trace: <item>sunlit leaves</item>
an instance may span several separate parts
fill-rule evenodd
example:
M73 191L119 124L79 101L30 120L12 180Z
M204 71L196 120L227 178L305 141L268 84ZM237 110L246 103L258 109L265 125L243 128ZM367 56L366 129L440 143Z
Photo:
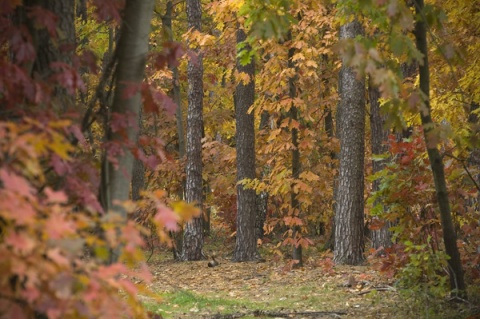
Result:
M238 15L246 17L245 21L245 25L250 31L250 36L259 39L270 39L272 38L282 40L284 39L290 25L294 20L294 19L289 12L290 1L286 0L260 1L256 0L246 0L238 12Z

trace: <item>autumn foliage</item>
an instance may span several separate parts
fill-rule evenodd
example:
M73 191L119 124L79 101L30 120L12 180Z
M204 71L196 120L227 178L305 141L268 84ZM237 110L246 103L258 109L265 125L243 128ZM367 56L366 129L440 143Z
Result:
M235 160L235 106L232 92L239 83L255 82L255 102L249 111L255 115L256 178L239 181L243 185L269 197L264 231L276 254L285 257L292 246L306 248L325 243L333 230L334 186L338 171L339 144L334 128L339 93L338 75L342 59L361 76L366 76L381 93L381 109L391 133L386 154L374 156L373 161L384 161L385 167L368 178L365 187L366 221L372 231L390 222L393 246L367 252L370 262L391 277L400 278L404 285L438 283L439 296L447 292L447 262L434 185L418 114L425 111L415 72L405 77L401 68L416 66L423 56L415 49L412 33L416 19L411 8L399 0L371 1L343 1L335 7L330 1L243 1L223 0L203 2L203 32L187 28L184 2L173 2L173 27L165 27L166 2L156 3L144 80L140 85L125 83L124 98L142 93L142 121L130 114L110 112L115 81L116 49L125 1L111 0L71 1L84 4L86 19L79 16L72 20L77 37L66 43L61 17L45 6L48 1L2 0L0 4L0 318L147 318L138 296L151 294L147 287L152 278L143 254L146 239L153 239L153 249L171 246L171 232L180 231L184 223L200 213L198 208L183 202L186 160L182 154L180 136L187 113L187 64L199 56L186 48L194 48L203 55L204 77L202 152L204 195L203 212L210 211L212 227L228 230L220 234L234 236L237 209ZM432 67L431 109L435 123L428 141L441 150L460 253L467 283L480 283L479 185L479 63L472 58L480 49L478 15L473 1L434 0L428 2L424 18L429 24L434 46L429 55ZM116 203L132 217L123 221L105 207L102 172L107 162L115 166L122 152L129 152L145 167L141 175L145 180L139 200ZM360 15L365 35L339 43L337 27L351 18L351 9ZM236 45L235 30L239 24L246 28L251 52L239 50L246 44ZM255 78L236 70L236 58L246 63L255 60ZM138 140L107 140L112 133L125 137L127 128L138 128ZM292 175L292 150L299 150L302 171L297 178ZM322 262L327 273L334 272L331 258ZM172 99L174 85L180 90L180 105ZM414 134L406 139L399 136L407 126ZM371 193L370 183L377 179L380 190ZM121 250L118 262L111 262L112 251ZM292 131L298 132L298 147L292 143ZM292 109L298 110L298 119L290 117ZM370 163L363 167L367 175L372 171ZM300 204L292 208L292 195ZM289 92L293 80L296 92Z

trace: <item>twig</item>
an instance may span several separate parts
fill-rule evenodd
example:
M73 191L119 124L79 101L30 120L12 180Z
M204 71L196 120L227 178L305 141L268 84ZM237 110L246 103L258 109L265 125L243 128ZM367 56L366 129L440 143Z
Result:
M480 187L477 182L475 178L472 175L468 168L465 164L464 161L457 157L451 154L445 153L444 156L446 156L456 160L461 163L462 166L469 177L478 191L480 192Z
M396 292L396 289L394 287L388 286L386 287L382 287L374 288L357 293L357 295L362 295L370 293L372 291L391 291Z
M289 318L297 315L306 316L313 316L334 315L345 315L348 313L344 311L310 311L288 312L279 312L271 311L255 310L257 311L253 311L253 315L256 316L276 317Z
M346 315L348 313L345 311L315 311L283 312L260 310L257 310L249 312L244 313L224 314L217 314L207 317L203 318L216 319L234 319L243 317L248 315L252 315L256 317L266 317L287 318L291 318L297 316L297 315L302 316L310 316L314 317L323 316L327 316L331 315L337 317L342 315Z

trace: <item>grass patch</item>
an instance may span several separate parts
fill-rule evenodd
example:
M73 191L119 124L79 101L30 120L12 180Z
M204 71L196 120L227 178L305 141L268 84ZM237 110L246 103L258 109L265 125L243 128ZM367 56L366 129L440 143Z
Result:
M145 302L146 308L153 313L160 314L165 318L196 317L219 313L226 314L248 312L248 309L255 309L259 306L249 301L238 299L223 298L219 296L207 295L201 295L185 290L180 290L173 293L166 293L161 295L162 302L160 303L149 301Z

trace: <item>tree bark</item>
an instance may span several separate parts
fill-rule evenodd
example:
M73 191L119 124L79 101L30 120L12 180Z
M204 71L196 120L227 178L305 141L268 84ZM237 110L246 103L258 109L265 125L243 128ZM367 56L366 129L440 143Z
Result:
M378 88L374 87L370 81L368 90L370 105L370 118L372 155L378 155L383 154L388 151L388 145L386 144L388 140L389 130L385 128L386 116L381 114L379 101L380 95ZM390 223L389 221L384 221L385 224L380 229L371 231L373 249L378 249L382 248L382 249L390 247L392 245L391 236L391 232L389 231ZM384 160L372 160L372 175L380 171L385 167L386 161ZM379 180L374 180L372 184L372 191L374 192L379 190L380 182ZM373 218L379 218L375 216Z
M324 125L327 136L331 139L333 138L335 134L333 117L331 108L326 110L327 113L325 117L325 121ZM331 223L332 225L330 234L322 249L326 250L329 249L334 252L335 246L335 217L331 218ZM336 210L336 205L335 200L337 192L338 184L338 178L334 178L333 191L333 198L332 209L334 213ZM330 153L330 157L332 160L337 158L338 154L333 151Z
M415 35L417 49L424 55L423 60L419 64L419 86L424 98L424 109L420 113L424 134L424 138L427 145L427 151L432 171L440 214L443 233L443 237L447 255L450 257L448 261L449 266L450 284L451 289L455 290L466 297L466 288L460 256L457 245L457 239L452 219L442 156L441 156L437 146L432 143L431 138L432 131L434 127L434 123L431 117L429 95L430 88L427 37L426 24L424 20L424 0L415 0L416 13L419 18L416 22L414 31Z
M257 195L257 209L255 225L255 233L256 239L263 239L264 235L264 226L267 216L268 208L269 194L267 191L263 191ZM269 122L270 116L267 111L262 111L259 127L260 130L269 130ZM265 165L262 170L262 179L268 176L270 169L271 169L269 165Z
M75 27L75 0L54 1L42 0L26 0L20 14L21 21L26 18L26 13L25 9L34 6L39 6L53 13L58 17L57 30L59 30L57 38L52 38L48 31L44 28L38 28L31 19L26 19L26 23L31 34L37 55L34 63L31 68L32 74L46 81L53 73L51 66L51 62L63 62L70 66L72 62L72 58L75 53L76 46ZM68 93L66 89L56 84L54 93L53 104L59 113L63 113L69 108L74 107L75 95Z
M291 132L292 144L292 179L295 181L299 179L301 168L298 134L298 128L293 128ZM297 90L295 82L296 80L296 71L295 64L293 60L293 57L295 53L295 48L291 47L288 51L288 62L287 64L289 69L295 69L295 76L290 78L289 79L289 96L292 100L296 98L297 94ZM292 258L296 263L294 267L303 267L302 246L294 244L292 251ZM297 199L297 195L293 190L293 186L292 184L291 197L291 203L292 213L298 217L301 212L299 200ZM292 101L292 103L289 116L291 121L298 122L298 110ZM295 241L301 236L300 231L300 227L294 225L292 235ZM291 30L288 33L288 42L291 43L292 39Z
M248 112L249 108L254 104L255 90L254 74L255 70L254 60L243 66L237 58L237 69L239 73L244 72L251 78L247 85L243 81L237 85L235 92L236 139L237 177L237 182L246 179L255 179L255 142L254 117L253 112ZM238 262L255 260L257 256L257 251L255 231L256 207L256 194L255 190L245 188L243 185L237 184L237 223L236 242L233 260ZM244 42L246 39L245 31L239 26L237 26L237 44ZM248 44L243 50L250 50Z
M202 54L197 50L198 57L195 60L189 59L187 70L188 80L188 103L187 126L186 155L187 159L186 170L186 201L190 203L195 203L201 210L203 209L202 156L202 144L201 140L203 131L203 67ZM183 242L182 257L183 260L200 260L204 257L202 252L204 243L203 222L203 213L199 217L195 218L185 225ZM201 29L201 19L202 13L200 0L187 0L187 16L189 29L193 28L200 31Z
M363 79L358 80L356 74L353 69L344 65L341 70L339 83L340 93L340 101L337 113L338 118L337 122L340 141L340 146L338 187L336 195L335 236L334 262L338 264L358 265L364 261L363 253L364 249L364 170L365 104L365 83ZM340 27L340 39L354 38L362 32L361 24L356 20Z
M140 192L144 189L145 185L145 166L143 162L139 159L134 159L132 174L131 187L131 191L132 201L136 201L140 199ZM138 130L136 139L138 148L138 141L142 133L142 127L143 123L142 119L143 117L142 115L143 113L140 107L138 118Z
M141 85L144 77L144 71L148 47L150 28L150 23L153 10L154 0L148 0L142 1L130 0L126 2L125 14L118 49L118 62L116 72L116 84L112 109L112 113L116 113L126 117L133 117L137 123L141 105L141 97L140 90L127 99L123 94L128 85ZM122 220L126 220L127 212L119 203L128 200L134 159L133 155L127 145L136 142L138 129L131 126L119 131L110 130L109 137L110 142L118 143L121 147L122 153L117 156L118 163L108 163L104 166L102 192L105 197L103 202L105 210L114 213ZM121 251L118 249L113 252L109 261L116 262Z

